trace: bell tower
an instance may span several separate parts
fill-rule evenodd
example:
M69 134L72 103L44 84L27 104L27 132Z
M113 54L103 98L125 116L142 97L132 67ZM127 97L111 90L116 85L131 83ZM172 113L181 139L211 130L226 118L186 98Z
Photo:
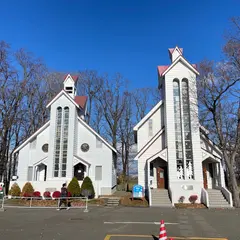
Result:
M165 126L166 136L165 141L168 151L168 162L169 184L172 189L181 196L181 191L185 191L184 188L190 188L199 192L202 186L202 162L199 127L197 100L196 78L199 74L194 64L190 64L183 56L183 49L176 46L177 47L168 49L170 60L171 61L170 65L162 66L158 66L159 83L159 87L161 90L164 104Z
M64 85L64 90L74 99L77 94L77 88L78 76L74 76L74 75L72 76L69 74L64 77L64 79L65 79L63 83Z

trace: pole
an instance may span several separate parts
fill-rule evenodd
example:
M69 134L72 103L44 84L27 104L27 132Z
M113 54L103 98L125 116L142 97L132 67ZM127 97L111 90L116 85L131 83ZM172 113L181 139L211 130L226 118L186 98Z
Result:
M0 186L2 187L1 190L0 195L2 195L2 202L0 210L1 212L5 211L4 206L4 202L5 198L4 193L4 186Z
M86 207L84 211L85 212L89 212L88 209L88 197L86 197Z

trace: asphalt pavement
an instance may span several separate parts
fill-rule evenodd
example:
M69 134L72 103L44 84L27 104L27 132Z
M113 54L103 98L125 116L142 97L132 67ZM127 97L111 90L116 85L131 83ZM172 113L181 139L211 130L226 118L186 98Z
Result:
M230 240L240 240L240 229L239 225L240 219L240 209L231 210L217 209L183 209L151 208L121 207L114 208L99 207L90 207L87 213L83 212L83 209L75 209L56 211L56 209L19 209L7 208L5 212L0 212L0 240L33 240L38 239L53 240L127 240L158 239L160 220L164 220L168 237L174 237L174 239L217 240L229 239Z

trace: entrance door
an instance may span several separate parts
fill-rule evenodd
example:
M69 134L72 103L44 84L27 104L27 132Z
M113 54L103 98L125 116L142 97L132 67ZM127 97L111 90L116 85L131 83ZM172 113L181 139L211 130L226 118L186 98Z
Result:
M78 164L74 166L74 176L80 181L84 179L84 173L85 167L82 163L78 163Z
M157 168L157 188L161 188L164 189L165 187L165 178L164 169L160 168Z
M206 164L204 164L202 165L203 169L203 178L204 188L207 189L208 189L207 173L207 171Z

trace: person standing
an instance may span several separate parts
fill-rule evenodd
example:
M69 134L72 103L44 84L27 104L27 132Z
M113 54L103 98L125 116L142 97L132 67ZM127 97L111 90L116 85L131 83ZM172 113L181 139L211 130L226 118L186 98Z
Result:
M64 204L67 210L71 209L69 208L67 202L68 192L66 187L66 183L65 183L62 185L60 199L58 209L56 210L60 210L61 205Z

